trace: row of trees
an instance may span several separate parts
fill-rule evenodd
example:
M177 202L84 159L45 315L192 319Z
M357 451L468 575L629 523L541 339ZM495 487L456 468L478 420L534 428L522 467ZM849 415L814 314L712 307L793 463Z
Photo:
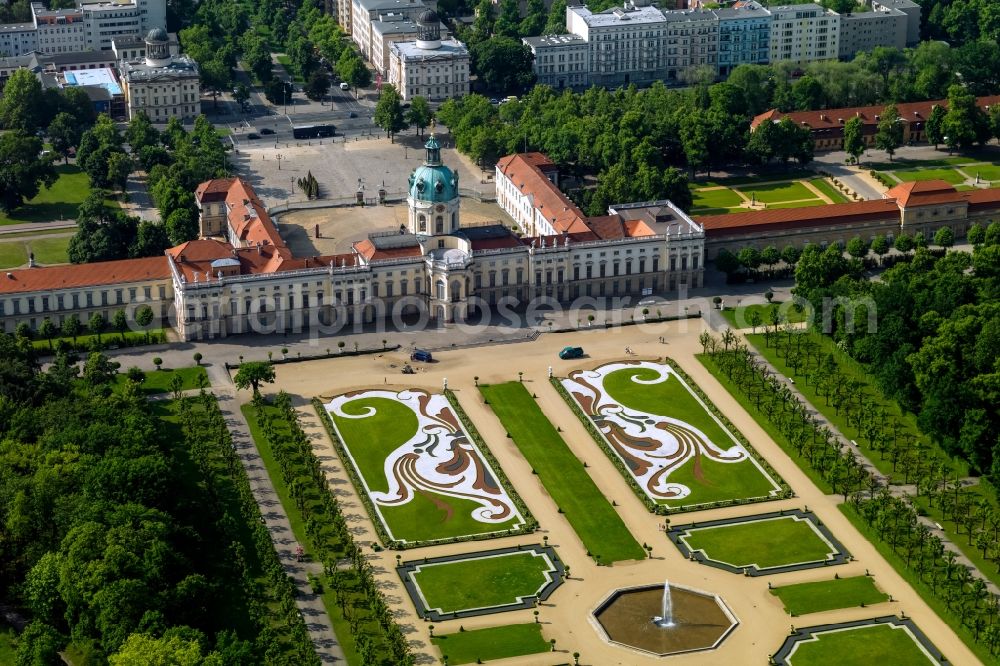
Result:
M323 562L325 577L334 593L337 604L351 628L350 635L340 637L353 642L364 666L389 663L403 666L414 663L407 639L394 619L387 600L374 576L374 570L354 540L349 524L336 498L329 490L325 472L298 420L297 414L288 395L282 391L274 398L273 406L267 404L257 391L259 384L273 378L273 370L269 363L243 363L237 375L242 382L255 390L254 405L257 425L280 468L283 481L303 518L313 557ZM346 570L339 565L346 556L353 566Z
M865 470L854 452L817 421L780 378L772 374L748 347L728 330L720 338L704 332L700 339L709 365L717 368L728 377L734 388L756 407L757 413L772 424L784 446L797 456L800 465L815 471L823 483L829 484L832 491L843 495L850 508L866 522L874 537L884 541L928 588L929 592L937 595L976 641L985 643L993 653L1000 644L1000 624L997 620L997 597L988 593L985 581L973 576L967 568L958 564L954 553L945 549L941 539L920 523L916 510L909 499L894 496L876 475ZM940 498L953 489L947 462L931 457L935 464L925 464L924 487L934 487ZM991 526L986 509L980 509L975 519ZM918 441L914 443L915 459L928 457ZM787 330L774 335L793 337L799 334ZM823 355L820 364L829 366L829 356ZM1000 548L995 537L987 548Z
M836 303L828 333L853 357L866 365L886 394L917 415L919 427L950 454L966 458L974 470L990 475L993 482L1000 481L1000 456L997 451L1000 423L994 406L1000 384L1000 362L996 351L1000 342L1000 308L996 303L1000 287L1000 224L994 222L986 229L974 225L968 234L975 247L972 253L952 251L937 258L925 247L917 247L911 258L885 271L877 283L862 278L856 261L846 259L838 248L806 247L796 267L796 295L808 300L818 312L825 303ZM877 326L868 326L869 312L877 316Z
M401 96L393 84L384 84L380 92L379 99L376 105L373 119L376 125L382 128L392 140L395 134L411 126L415 127L421 133L430 123L434 115L425 97L416 96L411 100L409 109L404 108Z

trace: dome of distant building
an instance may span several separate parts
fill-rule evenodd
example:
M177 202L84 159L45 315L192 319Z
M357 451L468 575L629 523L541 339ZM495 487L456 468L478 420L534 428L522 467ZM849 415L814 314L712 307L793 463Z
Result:
M416 22L420 25L437 25L440 21L438 15L433 10L429 9L420 14Z
M409 194L414 201L435 202L446 202L458 198L458 175L440 162L440 148L435 136L431 137L425 145L427 157L423 165L417 168L411 175L409 181Z
M166 31L161 27L157 27L152 29L151 29L147 35L146 40L152 42L168 41L168 35Z

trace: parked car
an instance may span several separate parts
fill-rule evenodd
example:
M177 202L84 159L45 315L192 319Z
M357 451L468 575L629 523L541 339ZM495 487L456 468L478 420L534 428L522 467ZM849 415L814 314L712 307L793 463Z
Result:
M352 110L349 114L349 117L352 118L357 118L357 113L353 111Z
M560 359L567 360L575 359L583 357L585 351L580 347L567 346L560 351L559 354Z
M259 134L255 133L250 133L245 136L249 140L254 140L259 139L261 138Z
M268 128L263 128L259 131L261 135L271 135L275 133L274 129Z
M417 349L412 352L410 358L413 361L428 362L432 362L433 358L431 352L424 350Z
M346 82L342 82L338 85L342 91L347 91L350 89L350 85Z

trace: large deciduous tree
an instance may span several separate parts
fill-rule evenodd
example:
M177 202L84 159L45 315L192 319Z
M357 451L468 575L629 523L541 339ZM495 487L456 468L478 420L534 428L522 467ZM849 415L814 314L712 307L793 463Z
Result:
M22 206L25 200L35 197L40 190L41 186L50 187L56 182L57 175L49 159L41 156L42 143L40 139L19 130L11 130L0 135L0 209L8 213Z
M902 145L903 131L903 123L894 104L889 104L884 109L880 117L875 138L875 144L877 148L886 152L891 161L896 150Z
M373 119L376 125L385 131L392 142L396 133L406 128L406 121L401 97L393 84L383 84L374 112Z
M240 365L234 379L235 385L240 389L244 390L250 388L255 396L260 395L260 387L262 383L272 383L275 378L275 373L273 364L269 362L245 362Z

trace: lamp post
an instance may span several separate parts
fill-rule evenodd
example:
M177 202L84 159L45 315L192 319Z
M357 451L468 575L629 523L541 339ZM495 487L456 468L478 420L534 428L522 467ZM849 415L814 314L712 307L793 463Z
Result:
M278 170L281 170L281 160L285 157L281 154L279 153L275 156L278 163Z

